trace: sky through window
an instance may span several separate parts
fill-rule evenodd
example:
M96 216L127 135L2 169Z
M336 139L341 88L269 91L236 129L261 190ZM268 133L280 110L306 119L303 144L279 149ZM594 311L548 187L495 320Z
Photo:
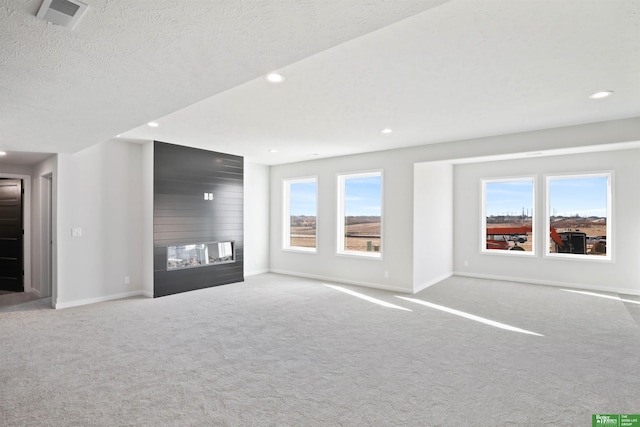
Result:
M345 179L345 216L381 216L382 196L381 186L382 178L380 175L367 177L353 178Z

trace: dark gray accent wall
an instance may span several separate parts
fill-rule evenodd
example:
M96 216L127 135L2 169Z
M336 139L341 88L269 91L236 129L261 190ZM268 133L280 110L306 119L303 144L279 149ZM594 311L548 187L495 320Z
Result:
M220 285L243 281L243 157L181 146L155 141L154 148L154 297L162 296ZM235 263L230 263L167 271L167 246L224 241L233 241L235 246ZM213 193L213 200L205 200L204 193Z

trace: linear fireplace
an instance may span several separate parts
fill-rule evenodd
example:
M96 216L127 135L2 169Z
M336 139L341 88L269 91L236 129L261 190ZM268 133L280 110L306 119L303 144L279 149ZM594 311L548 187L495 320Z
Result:
M172 246L167 246L167 270L173 270L231 263L235 262L235 246L234 241L219 242L194 243Z
M155 141L153 150L153 296L159 297L222 285L244 281L244 189L244 160L239 156L187 147Z

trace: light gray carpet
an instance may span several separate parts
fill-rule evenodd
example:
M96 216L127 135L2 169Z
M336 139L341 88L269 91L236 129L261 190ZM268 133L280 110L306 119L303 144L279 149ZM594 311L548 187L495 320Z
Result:
M0 311L0 426L309 426L590 425L593 413L640 413L640 328L629 312L634 304L564 291L556 288L453 277L412 297L542 334L538 336L509 331L394 297L394 293L354 287L343 287L413 311L379 306L311 280L269 274L247 278L247 282L155 299L137 298L53 311L27 302L24 310Z

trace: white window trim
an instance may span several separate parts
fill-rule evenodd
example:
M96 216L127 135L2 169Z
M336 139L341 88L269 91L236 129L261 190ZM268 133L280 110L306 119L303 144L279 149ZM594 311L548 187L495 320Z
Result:
M384 244L384 174L383 169L377 169L368 171L337 173L337 216L336 255L341 256L372 259L379 260L383 260ZM344 250L344 236L345 230L344 219L345 213L344 192L346 179L371 177L373 176L380 176L381 182L380 208L381 234L380 241L381 243L379 252L372 252L352 251Z
M596 177L607 177L607 231L606 256L593 256L577 254L554 253L550 252L549 248L551 243L550 232L545 233L543 257L552 260L566 260L587 262L614 263L614 249L615 237L613 234L614 227L613 210L614 184L614 172L608 169L607 171L559 174L544 174L545 186L545 201L544 212L545 230L550 230L550 190L549 182L553 179L570 179Z
M483 255L491 255L517 257L536 257L539 237L536 230L537 214L536 194L537 186L537 177L534 175L528 175L524 176L491 178L482 178L480 181L481 194L480 211L480 253ZM531 181L532 185L532 230L531 234L534 240L531 252L523 251L501 250L492 250L486 248L486 229L487 225L486 220L486 184L496 182L511 182L514 181Z
M319 227L318 214L318 176L308 176L310 177L289 178L283 179L283 231L282 235L283 239L282 244L282 250L301 253L314 254L318 254L318 231ZM316 185L316 202L315 206L316 228L316 245L314 248L295 246L290 246L291 214L291 205L290 194L291 184L303 183L307 183L313 181Z

